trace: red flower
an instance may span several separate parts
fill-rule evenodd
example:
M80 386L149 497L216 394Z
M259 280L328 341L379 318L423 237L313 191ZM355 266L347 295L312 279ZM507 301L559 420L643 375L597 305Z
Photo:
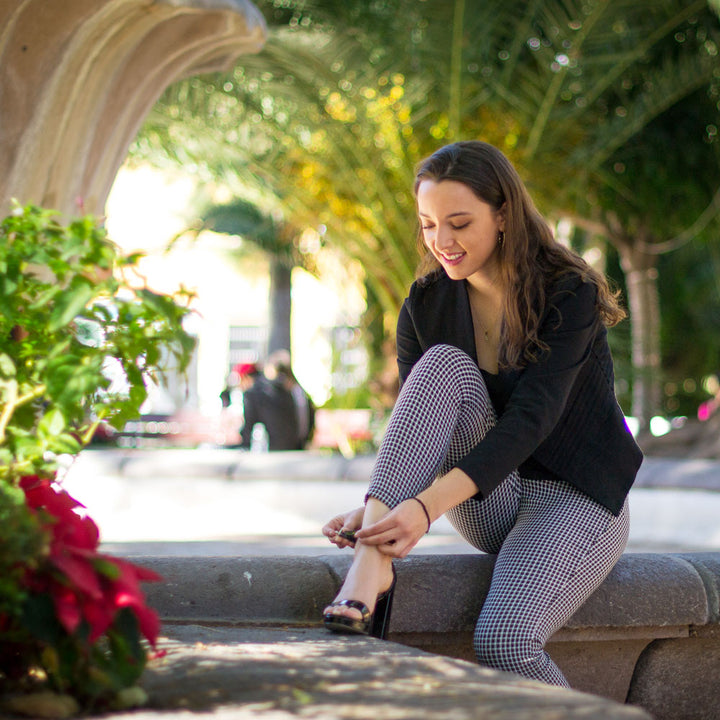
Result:
M99 533L97 526L89 517L80 515L76 509L85 507L48 479L35 476L25 476L20 482L30 508L39 513L51 537L48 559L54 573L31 572L27 580L28 587L37 592L48 592L53 599L58 619L68 633L73 634L84 619L90 629L89 639L92 644L103 635L112 624L118 611L126 607L131 609L137 618L141 631L154 648L160 625L157 614L146 605L140 582L162 580L156 573L123 560L98 553Z
M58 584L52 590L52 597L57 615L58 619L69 634L72 634L80 624L82 617L76 594L71 589Z
M85 595L90 599L97 601L102 599L103 593L100 581L92 564L85 559L75 556L71 552L63 553L57 552L58 548L54 548L55 552L51 552L51 563L64 574L77 591Z
M64 491L57 492L53 486L53 482L49 479L36 476L24 476L20 481L20 487L24 490L29 507L36 509L41 508L58 518L64 518L73 513L74 508L84 506Z
M116 608L107 602L99 603L86 601L83 605L82 611L84 617L90 628L89 640L92 644L99 639L107 630L112 624L116 612Z

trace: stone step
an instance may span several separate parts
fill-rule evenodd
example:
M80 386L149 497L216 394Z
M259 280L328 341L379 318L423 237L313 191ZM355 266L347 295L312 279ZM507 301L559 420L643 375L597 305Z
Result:
M641 705L658 720L680 720L684 718L717 718L716 688L720 686L720 553L700 553L687 555L625 554L603 584L551 640L547 649L576 689L613 700ZM142 563L161 574L166 582L145 588L150 602L159 611L169 633L178 632L187 625L205 626L209 633L259 629L301 634L319 629L322 608L335 596L350 563L348 554L316 557L170 557L144 558ZM494 559L491 555L414 555L396 563L398 581L389 640L446 659L472 661L472 631L490 582Z
M518 720L650 720L650 716L640 708L622 705L601 697L548 686L510 674L482 668L475 664L429 653L410 647L360 636L333 635L321 628L279 627L211 627L185 624L169 626L161 645L168 651L166 657L147 666L142 682L151 699L148 707L131 713L112 714L113 720L155 720L159 717L205 719L330 720Z

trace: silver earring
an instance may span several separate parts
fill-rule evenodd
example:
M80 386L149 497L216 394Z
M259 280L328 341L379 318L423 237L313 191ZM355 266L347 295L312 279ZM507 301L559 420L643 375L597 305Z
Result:
M504 231L501 230L498 232L497 243L500 247L502 247L504 243L505 237Z

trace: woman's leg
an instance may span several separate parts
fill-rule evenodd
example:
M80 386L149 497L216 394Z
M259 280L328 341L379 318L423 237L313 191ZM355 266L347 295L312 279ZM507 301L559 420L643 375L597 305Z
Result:
M449 455L454 455L456 461L478 443L495 423L495 415L480 371L468 355L453 346L437 345L427 350L417 363L403 386L396 402L382 441L372 473L368 496L378 498L391 509L404 500L417 494L430 485L444 466L448 466Z
M335 601L346 600L354 600L365 604L369 610L373 612L378 594L389 588L392 582L392 575L391 558L378 551L377 547L357 542L354 551L353 561ZM367 526L382 518L390 509L378 501L371 498L367 502L363 518L363 525ZM325 612L361 619L362 614L359 610L344 606L330 608L326 608Z
M439 473L446 472L478 442L495 423L495 416L481 372L467 354L452 346L438 345L429 349L418 362L401 390L383 439L371 478L363 524L372 524L398 504L428 487ZM467 538L478 547L483 547L483 530L487 530L489 552L497 552L495 538L507 533L512 526L517 503L512 498L518 481L515 474L489 497L497 500L489 504L468 501L467 507L475 509L476 515L472 523L465 523L465 515L460 511L458 529L469 529L473 532ZM390 581L390 560L375 548L357 543L353 565L336 600L357 599L373 609L376 595L386 588ZM332 612L359 616L359 612L339 607ZM477 513L480 506L486 511Z
M516 525L506 539L498 555L489 592L477 622L474 639L476 653L481 664L513 672L554 685L568 686L567 681L543 647L553 633L561 627L603 581L623 552L628 536L627 503L618 517L566 482L522 479L523 493Z
M368 496L377 499L390 508L426 489L437 476L445 474L480 441L496 422L496 416L480 370L467 354L452 346L438 345L429 349L416 364L401 391L381 445L371 478ZM446 514L459 533L471 544L483 551L496 553L506 535L513 526L516 513L519 482L518 474L514 472L484 501L471 499Z

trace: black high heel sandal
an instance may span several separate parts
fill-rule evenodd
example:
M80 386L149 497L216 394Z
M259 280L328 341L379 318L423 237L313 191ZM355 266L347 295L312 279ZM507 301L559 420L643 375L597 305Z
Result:
M361 614L362 618L355 618L326 612L323 617L324 626L333 632L341 633L369 635L381 639L386 639L390 620L395 587L397 578L394 566L392 567L393 579L391 585L387 590L378 595L374 612L370 613L368 607L362 602L350 599L333 602L327 607L348 607L358 610Z

